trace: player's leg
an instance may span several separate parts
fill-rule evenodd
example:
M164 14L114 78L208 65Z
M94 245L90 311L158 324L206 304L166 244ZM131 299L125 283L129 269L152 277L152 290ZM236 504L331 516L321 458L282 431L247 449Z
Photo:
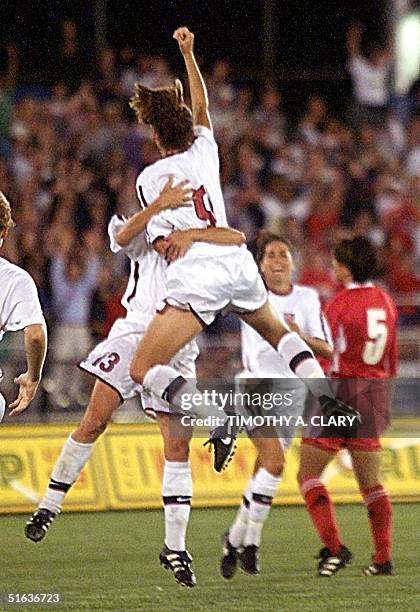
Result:
M164 310L156 315L149 325L137 348L130 370L130 374L133 380L142 385L148 391L168 402L176 411L203 418L207 417L211 408L217 416L217 408L208 405L196 385L195 381L186 379L175 366L167 365L183 346L194 338L203 329L203 324L194 313L167 305ZM214 466L217 471L221 471L231 457L234 449L234 439L224 442L224 431L220 435L216 432L214 443ZM183 399L194 396L195 400L201 397L203 402L195 401L192 409L185 410Z
M292 371L300 378L305 379L305 382L316 397L324 394L333 397L333 393L321 367L308 346L296 332L291 332L280 319L277 313L271 303L268 301L262 306L253 312L241 313L239 317L252 327L276 350L282 355Z
M280 482L284 467L284 452L282 442L275 434L275 432L264 431L257 429L250 433L250 438L257 450L259 467L252 479L250 486L250 499L247 524L242 543L243 550L239 553L242 570L249 574L259 574L259 550L263 527L268 517L273 500Z
M160 561L166 568L171 569L177 581L184 586L191 587L195 586L196 580L191 566L192 558L186 548L186 535L190 514L192 494L192 484L191 467L189 459L189 446L191 435L180 423L180 417L162 412L156 412L156 417L163 438L165 462L164 466L162 488L162 497L164 506L165 528L164 546L160 556Z
M25 534L28 538L36 542L42 540L56 514L60 512L63 501L71 486L77 479L91 455L95 441L105 429L113 413L122 402L118 392L100 380L96 380L87 409L78 427L67 439L53 468L50 481L46 491L36 511L26 525Z
M244 539L248 524L250 504L252 497L253 481L254 477L259 469L260 465L259 457L257 456L254 466L253 473L245 488L242 499L234 520L229 529L224 532L222 539L222 556L220 562L220 570L222 577L228 580L232 578L236 572L238 560L238 551L243 545Z
M392 508L389 494L380 481L380 451L370 451L350 450L354 471L368 514L375 551L372 564L365 568L363 572L366 576L383 575L389 575L393 574L392 559Z
M327 465L334 457L334 452L309 443L302 442L301 447L300 463L298 475L298 483L308 511L317 532L325 547L320 552L319 558L318 575L328 577L333 575L350 561L352 556L349 550L342 544L336 519L334 506L327 489L320 479L322 473Z

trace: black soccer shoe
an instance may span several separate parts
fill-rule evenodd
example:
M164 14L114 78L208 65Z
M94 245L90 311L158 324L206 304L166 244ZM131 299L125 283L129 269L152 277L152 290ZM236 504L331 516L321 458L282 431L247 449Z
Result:
M321 550L317 558L319 559L318 570L318 576L323 577L331 577L337 573L342 568L349 564L353 556L349 549L342 545L340 551L336 554L333 553L326 547Z
M171 570L174 575L176 582L187 588L193 588L196 584L196 578L191 566L192 558L188 551L172 551L165 545L159 556L160 564L166 569Z
M389 576L393 575L393 566L391 561L380 563L372 562L372 564L362 570L363 576Z
M253 545L249 545L244 547L238 554L240 562L240 569L245 573L251 575L255 575L260 573L259 554L259 547Z
M222 543L222 557L220 563L220 572L223 578L227 580L232 579L235 574L237 569L238 553L238 549L232 546L232 545L229 541L229 532L225 532L223 536Z
M350 431L352 429L352 433L356 434L357 425L362 423L360 412L338 399L325 395L323 395L318 398L323 413L327 418L340 416L349 417L356 417L355 423L352 427L346 428Z
M33 514L25 526L24 532L26 537L36 543L41 541L46 535L56 515L55 513L45 508L41 508L33 513Z
M215 471L220 472L227 467L236 451L236 435L232 432L230 432L227 423L226 423L210 431L210 438L205 442L203 446L209 446L209 453L213 448L214 454L214 467Z

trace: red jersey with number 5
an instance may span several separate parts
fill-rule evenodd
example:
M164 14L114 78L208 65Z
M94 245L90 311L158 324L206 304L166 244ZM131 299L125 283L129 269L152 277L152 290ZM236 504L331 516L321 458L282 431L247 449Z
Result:
M325 309L325 315L330 326L334 344L334 355L331 373L337 376L364 378L380 378L391 377L396 374L397 362L397 339L396 335L397 319L397 309L391 297L384 290L369 283L363 284L353 284L340 292L328 303Z

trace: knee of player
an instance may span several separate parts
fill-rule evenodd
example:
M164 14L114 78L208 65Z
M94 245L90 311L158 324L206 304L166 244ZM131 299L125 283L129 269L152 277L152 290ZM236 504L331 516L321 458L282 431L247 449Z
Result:
M143 380L146 373L146 370L145 370L139 365L133 362L130 367L130 371L129 372L130 376L134 381L135 382L139 384L143 384Z
M308 470L306 466L300 464L297 474L297 481L300 487L304 481L306 479L310 476L312 475ZM317 477L315 474L312 476Z

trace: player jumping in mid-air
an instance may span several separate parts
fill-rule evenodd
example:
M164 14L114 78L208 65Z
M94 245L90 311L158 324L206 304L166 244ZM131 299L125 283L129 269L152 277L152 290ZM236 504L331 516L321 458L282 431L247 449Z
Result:
M65 497L91 455L96 440L106 428L114 412L124 400L141 394L143 409L154 412L163 437L165 459L162 490L165 513L165 544L162 562L170 565L178 582L189 587L195 586L195 579L191 566L192 559L186 550L185 540L189 517L192 492L191 466L188 460L189 448L189 436L174 436L176 415L168 414L169 408L163 400L157 401L143 393L141 387L130 378L129 369L136 347L166 290L165 285L166 258L172 261L183 254L194 241L209 240L229 244L241 244L245 239L241 232L226 228L213 228L175 232L165 240L156 241L154 249L147 241L144 230L149 219L160 211L191 204L191 191L185 181L174 187L170 177L158 198L145 210L140 211L128 220L118 216L112 218L108 228L112 252L122 251L131 259L131 273L122 302L127 311L126 317L115 322L106 340L98 344L80 365L82 369L94 375L96 380L87 409L77 429L68 437L54 466L47 490L37 509L25 526L25 536L37 543L44 538L54 519L60 511ZM195 342L190 342L174 358L171 363L187 377L195 377L195 360L199 352Z
M45 322L34 281L26 271L4 259L0 257L0 341L6 331L13 331L24 330L24 336L27 366L27 371L16 377L14 382L19 385L19 391L17 399L10 404L10 416L20 413L26 409L34 398L40 382L47 348L47 335ZM0 248L9 231L14 225L10 205L4 194L0 191ZM6 404L4 397L0 392L0 423L4 415ZM0 369L0 381L2 376Z
M303 413L307 390L304 384L290 370L280 355L247 324L242 323L242 361L245 369L238 380L249 379L265 379L264 390L282 397L289 398L285 403L260 412L268 416L290 416L293 420L290 425L277 428L254 428L247 431L258 453L253 474L244 493L242 502L234 521L223 537L223 553L220 565L221 574L226 579L232 579L239 563L242 570L248 574L259 574L259 549L263 526L268 517L269 511L284 469L284 450L291 444L295 429L293 421ZM289 326L301 336L315 353L325 358L330 358L332 354L332 343L316 290L296 284L292 281L294 266L291 246L287 239L276 235L263 233L259 240L257 259L261 273L269 291L269 298L279 315L286 320Z
M325 412L336 411L348 413L353 410L335 399L321 368L309 347L296 332L292 332L280 319L267 298L267 292L253 257L246 247L224 246L196 243L187 254L168 267L166 305L153 319L137 349L130 371L132 378L158 397L164 397L178 411L183 409L182 400L183 393L199 395L197 388L193 381L188 381L173 367L168 365L174 354L201 331L203 327L213 322L218 314L233 311L258 332L274 349L279 351L292 371L299 377L305 379L312 392L319 398ZM145 207L156 197L169 174L180 180L188 179L193 188L194 207L164 212L154 217L148 224L147 231L151 242L170 233L173 229L204 228L210 226L227 227L226 214L220 183L218 149L213 134L208 108L207 91L195 59L193 49L194 36L186 27L176 29L174 35L185 61L190 88L192 111L184 104L181 84L178 80L174 86L155 90L136 84L136 93L131 103L139 122L152 126L155 142L163 158L144 170L137 179L137 187ZM234 432L224 425L214 431L209 441L214 450L214 464L217 471L221 470L230 458L234 444ZM199 416L207 416L208 410L203 397L203 404L194 408Z
M333 251L333 265L336 276L346 287L332 299L324 311L332 331L335 349L332 375L341 379L340 384L349 379L350 394L357 389L356 408L360 402L361 412L364 404L369 399L368 410L373 411L372 420L387 422L386 405L388 401L385 380L396 375L397 355L397 341L396 334L397 312L391 297L382 289L372 284L369 280L376 275L377 267L375 252L368 240L361 236L340 242ZM352 554L342 542L336 521L333 503L326 488L320 479L323 470L339 450L345 448L350 452L355 475L368 512L375 550L372 563L363 570L365 576L392 575L391 548L392 514L390 499L380 480L380 439L368 432L365 437L329 438L302 438L300 467L298 477L300 488L313 523L324 545L319 556L318 575L329 578L351 561Z

